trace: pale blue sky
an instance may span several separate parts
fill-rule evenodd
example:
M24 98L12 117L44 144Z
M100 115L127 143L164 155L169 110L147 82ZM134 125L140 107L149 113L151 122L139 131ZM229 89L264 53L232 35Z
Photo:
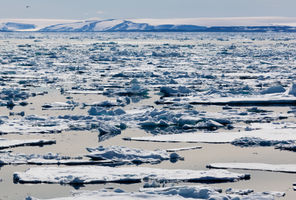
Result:
M0 18L44 18L67 19L107 18L185 18L208 17L239 17L262 16L273 16L296 17L296 0L144 0L60 0L0 0ZM31 6L27 8L26 6Z

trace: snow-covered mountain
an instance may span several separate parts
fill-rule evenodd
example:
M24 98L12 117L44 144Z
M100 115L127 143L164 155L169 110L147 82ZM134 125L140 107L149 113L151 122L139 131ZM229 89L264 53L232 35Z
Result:
M52 25L39 30L42 32L115 32L126 31L124 32L131 31L192 31L205 30L207 27L192 25L175 25L171 24L159 25L154 26L147 23L136 23L131 21L125 20L118 20L108 19L110 20L90 21L84 21L72 23Z
M31 23L21 22L23 23L15 22L4 22L0 23L0 31L29 31L52 32L167 32L239 32L270 32L268 31L277 32L296 32L296 25L294 25L292 19L286 23L281 19L283 21L278 21L274 23L271 23L272 20L268 18L262 21L253 19L234 19L221 19L214 23L214 19L203 22L201 19L196 19L178 20L174 19L170 20L154 20L148 19L136 20L111 19L105 20L87 20L83 21L73 20L72 21L68 20L57 20L51 22L45 20L44 24L41 20L37 20L35 24L33 20L27 21ZM210 26L205 24L210 23ZM232 24L234 25L227 25Z

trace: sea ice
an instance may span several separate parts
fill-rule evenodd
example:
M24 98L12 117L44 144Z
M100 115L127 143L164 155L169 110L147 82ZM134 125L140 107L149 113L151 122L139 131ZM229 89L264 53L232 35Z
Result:
M226 97L208 97L208 99L205 98L195 97L194 96L190 97L179 98L177 102L179 103L186 104L188 103L191 104L218 105L240 106L253 106L258 105L262 106L275 105L294 105L296 104L296 100L295 96L290 95L274 94L264 94L266 95L248 96ZM172 104L176 102L174 98L170 98L168 97L161 100L156 101L156 104Z
M170 158L169 154L165 151L161 150L150 151L139 149L125 147L119 146L113 146L105 147L101 146L97 148L88 148L86 149L92 153L89 154L85 156L88 157L94 160L105 160L122 161L129 162L137 164L144 163L158 163L164 160L169 160Z
M184 151L197 149L201 149L203 147L199 146L194 146L190 147L186 147L178 148L170 149L166 149L167 152L173 152Z
M14 119L10 120L6 119L0 126L0 134L20 134L41 133L59 133L64 130L68 129L68 126L60 120L54 120L54 118L48 117L42 117L34 115L29 115L18 119Z
M296 165L294 164L273 164L255 163L214 163L207 165L208 168L225 169L234 169L253 170L268 171L277 172L292 173L296 173Z
M281 143L287 143L296 140L296 134L288 128L278 129L266 128L262 128L264 129L248 131L233 132L205 133L202 132L198 133L190 133L176 134L162 135L142 137L123 138L126 140L140 141L161 142L179 142L200 143L232 143L232 142L236 145L248 146L256 144L260 145L273 144L273 145Z
M277 149L283 150L294 151L295 153L296 149L296 143L292 143L290 144L279 144L274 147Z
M20 164L30 164L47 165L51 164L62 165L78 165L95 164L99 164L99 162L95 162L86 160L82 160L82 157L77 157L73 158L68 156L62 156L58 154L49 153L44 155L34 154L24 154L18 153L4 152L0 152L0 165L6 165L15 164L13 165ZM107 164L105 163L101 162L103 163L101 164Z
M47 103L43 105L42 104L42 109L47 110L69 110L74 109L77 105L78 107L79 103L72 101L68 101L66 102L61 102Z
M272 193L267 192L246 194L242 195L236 194L230 193L232 194L222 193L222 189L215 189L208 186L197 185L195 186L176 186L161 188L156 188L142 189L138 192L126 192L120 189L116 189L112 191L108 191L104 189L97 191L87 191L73 192L71 197L67 197L48 199L49 200L71 200L69 199L78 200L95 200L99 199L114 200L120 199L121 200L144 200L148 199L163 200L175 199L177 200L196 199L203 200L201 199L210 200L259 200L273 200L277 197L283 197L278 195L283 193ZM42 200L33 197L29 197L25 200Z
M228 182L237 181L241 179L249 179L251 175L247 174L234 173L224 170L214 170L202 171L188 170L147 168L139 167L119 168L95 166L82 166L77 167L38 167L29 169L24 172L14 172L14 181L21 183L49 183L72 184L84 184L105 183L109 182L128 183L141 182L143 179L148 180L156 180L160 182L176 182L180 181L197 182Z
M256 137L241 137L236 139L231 142L232 145L245 147L254 146L272 146L276 145L276 148L278 145L279 149L282 145L284 145L288 144L292 142L291 140L280 140L264 139Z
M14 147L23 146L39 146L51 144L55 144L57 142L54 140L45 140L41 139L21 140L12 140L1 138L0 139L0 149L10 148Z

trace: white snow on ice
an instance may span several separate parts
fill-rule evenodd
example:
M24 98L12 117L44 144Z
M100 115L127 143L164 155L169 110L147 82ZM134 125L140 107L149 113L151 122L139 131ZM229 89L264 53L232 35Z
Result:
M222 182L237 181L241 179L249 179L251 175L245 174L234 173L224 170L212 170L204 171L169 169L146 168L140 167L118 168L95 166L86 166L80 167L41 167L31 168L23 172L14 172L14 180L21 183L50 183L73 184L87 184L100 183L113 182L126 183L141 182L143 179L148 180L153 180L171 182L185 181L194 182Z

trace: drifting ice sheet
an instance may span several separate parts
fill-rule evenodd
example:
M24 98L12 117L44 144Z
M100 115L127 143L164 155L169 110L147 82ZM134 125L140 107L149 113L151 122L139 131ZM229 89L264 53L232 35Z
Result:
M13 126L5 125L7 124L3 124L1 125L0 126L0 134L13 134L13 133L17 134L21 134L40 133L58 133L64 130L68 129L69 128L65 125L59 125L51 127L41 126L35 126L15 124Z
M207 166L208 168L227 169L234 169L253 170L268 171L277 172L292 173L296 173L296 165L294 164L273 164L255 163L212 163Z
M23 146L36 146L41 145L54 144L57 142L54 140L41 140L37 139L27 140L10 140L2 138L0 138L0 149L10 148L14 147Z
M165 150L168 152L175 152L182 151L191 150L200 149L203 147L199 146L194 146L190 147L185 147L181 148L169 149Z
M206 133L191 133L177 134L163 135L143 137L139 137L125 138L127 140L140 141L163 142L179 142L200 143L230 143L235 140L244 137L255 138L259 138L268 141L296 141L296 134L291 131L293 129L263 129L261 130L234 132Z
M83 160L82 157L76 157L62 156L58 154L54 154L50 153L44 155L34 154L28 154L12 153L9 151L0 151L0 165L11 165L9 164L18 165L22 164L49 165L92 165L96 164L107 165L113 165L114 162L108 161L110 162L104 161L99 161Z
M72 101L68 101L66 102L59 102L47 103L43 105L42 104L42 109L45 110L67 110L74 109L77 105L78 107L79 103Z
M138 192L129 193L125 192L120 189L116 189L112 192L104 190L96 191L87 191L75 192L72 197L56 198L50 200L96 200L100 199L109 200L142 200L146 199L161 200L165 200L174 199L178 200L195 199L204 199L219 200L223 199L236 200L259 200L257 199L266 200L271 200L277 197L282 197L276 194L270 193L255 193L244 195L243 196L239 195L220 193L218 193L222 191L206 186L199 185L195 186L175 186L163 188L151 189L145 189ZM38 199L32 198L28 198L28 200L36 200Z
M86 157L88 157L94 160L107 160L120 161L124 161L124 160L136 163L158 163L164 160L169 160L169 154L165 151L160 150L150 151L139 149L124 147L119 146L115 146L105 147L101 146L97 148L88 148L87 150L91 152L90 154L86 155Z
M162 100L155 102L158 104L167 104L180 103L187 104L185 103L194 104L215 105L221 105L238 106L242 106L259 105L263 106L274 105L295 105L296 103L296 97L291 95L273 94L268 94L264 95L253 96L243 97L213 97L209 97L209 99L203 99L199 97L194 97L178 98L178 102L173 98L165 98Z
M275 147L277 149L283 150L292 151L296 152L296 143L291 143L293 144L280 144Z
M237 181L241 179L249 179L251 175L247 174L234 173L224 170L211 170L205 171L183 170L174 170L150 168L135 167L125 168L118 168L94 166L82 167L41 167L31 168L24 172L18 172L14 173L14 181L22 183L49 183L72 184L84 184L105 183L109 182L130 183L140 182L144 179L161 181L172 181L207 182L228 182Z

